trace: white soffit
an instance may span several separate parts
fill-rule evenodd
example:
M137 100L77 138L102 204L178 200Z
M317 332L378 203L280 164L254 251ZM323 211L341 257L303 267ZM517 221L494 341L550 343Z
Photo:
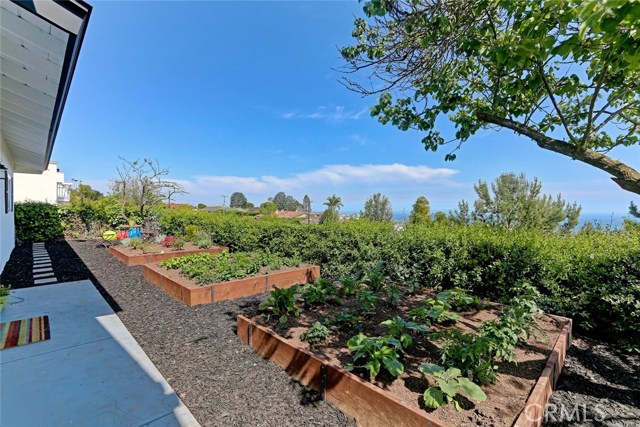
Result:
M39 0L24 2L27 6L23 7L11 1L0 0L0 132L15 161L14 172L41 173L48 163L78 51L90 9L85 3L84 17L80 17L58 3L50 0ZM75 2L66 2L77 8L79 4Z

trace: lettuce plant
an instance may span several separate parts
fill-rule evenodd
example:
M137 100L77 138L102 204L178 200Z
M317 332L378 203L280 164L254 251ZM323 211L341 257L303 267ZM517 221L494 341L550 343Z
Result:
M315 322L308 330L301 334L300 339L309 343L312 344L318 343L326 340L330 333L328 328L319 322Z

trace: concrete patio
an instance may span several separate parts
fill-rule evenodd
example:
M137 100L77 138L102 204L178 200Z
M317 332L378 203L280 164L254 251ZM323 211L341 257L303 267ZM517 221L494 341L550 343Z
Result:
M0 425L4 427L77 425L106 426L182 426L195 427L199 424L90 281L82 281L47 285L12 291L10 298L0 316L2 322L44 315L49 315L51 339L46 341L0 351Z

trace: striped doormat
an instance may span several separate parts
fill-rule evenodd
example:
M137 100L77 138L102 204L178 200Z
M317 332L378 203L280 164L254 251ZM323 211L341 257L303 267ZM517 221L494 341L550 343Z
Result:
M38 317L13 321L4 323L0 323L0 350L42 341L50 339L49 320L48 316L40 316Z

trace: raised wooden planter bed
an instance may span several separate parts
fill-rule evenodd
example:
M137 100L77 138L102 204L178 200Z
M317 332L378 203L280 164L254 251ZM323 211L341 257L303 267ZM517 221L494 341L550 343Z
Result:
M372 427L402 426L407 427L455 427L428 413L404 404L389 393L313 353L297 346L268 328L242 315L237 315L237 329L238 337L258 353L283 368L297 381L321 393L323 398L356 420L359 426ZM566 323L555 343L545 368L533 388L521 412L512 425L516 427L538 427L542 425L545 406L552 393L557 379L560 374L571 339L572 319L555 317Z
M166 259L194 254L201 253L210 253L214 254L229 250L224 246L215 246L205 249L200 249L193 245L188 243L184 250L173 250L157 244L154 252L145 254L133 253L132 249L119 245L109 247L110 253L117 259L124 264L128 266L142 265L156 263L160 262Z
M162 289L175 299L184 303L189 306L214 303L263 293L271 290L275 287L282 288L288 288L296 284L302 284L309 283L320 277L320 266L304 265L297 267L292 267L262 275L207 285L199 286L193 281L179 275L176 270L168 270L163 267L151 264L145 264L143 272L145 279Z

